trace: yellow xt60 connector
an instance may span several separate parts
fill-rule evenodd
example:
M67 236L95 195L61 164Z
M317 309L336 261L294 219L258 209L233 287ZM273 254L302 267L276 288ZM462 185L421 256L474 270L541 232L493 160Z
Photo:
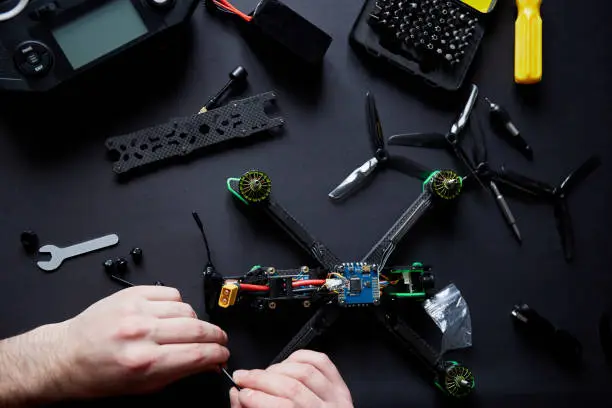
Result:
M219 307L227 308L235 303L237 295L239 289L236 284L230 283L231 284L226 284L222 287L219 298L218 303Z
M515 82L519 84L533 84L541 81L542 75L542 19L540 13L541 0L516 0L518 11L518 15L515 24Z

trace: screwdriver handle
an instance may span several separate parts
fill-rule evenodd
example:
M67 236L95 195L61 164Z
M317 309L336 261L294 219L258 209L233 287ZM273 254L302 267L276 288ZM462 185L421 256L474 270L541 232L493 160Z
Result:
M518 11L517 19L515 23L515 82L519 84L533 84L541 81L542 75L542 21L540 10L541 0L516 0Z

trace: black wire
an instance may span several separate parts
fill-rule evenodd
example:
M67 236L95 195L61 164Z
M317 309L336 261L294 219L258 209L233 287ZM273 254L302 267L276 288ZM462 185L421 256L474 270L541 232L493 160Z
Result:
M197 225L201 232L203 238L207 253L207 256L208 260L207 265L212 265L212 260L211 253L207 238L204 229L203 224L197 212L193 211L192 215Z

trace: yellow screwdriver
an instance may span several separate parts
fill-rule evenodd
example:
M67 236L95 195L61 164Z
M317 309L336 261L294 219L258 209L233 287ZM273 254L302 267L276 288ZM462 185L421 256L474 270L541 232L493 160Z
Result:
M514 71L515 82L519 84L533 84L541 81L542 75L542 19L540 13L540 7L542 0L516 0L518 11L517 19L515 23L515 73Z

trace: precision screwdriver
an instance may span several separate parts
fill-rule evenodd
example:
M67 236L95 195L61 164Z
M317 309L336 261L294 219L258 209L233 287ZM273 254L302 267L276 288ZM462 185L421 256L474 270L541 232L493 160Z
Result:
M489 108L491 119L494 125L498 127L505 132L502 133L505 138L512 146L516 148L529 160L533 160L533 152L531 147L521 135L518 129L512 121L507 111L497 104L485 97L486 102L489 104Z

